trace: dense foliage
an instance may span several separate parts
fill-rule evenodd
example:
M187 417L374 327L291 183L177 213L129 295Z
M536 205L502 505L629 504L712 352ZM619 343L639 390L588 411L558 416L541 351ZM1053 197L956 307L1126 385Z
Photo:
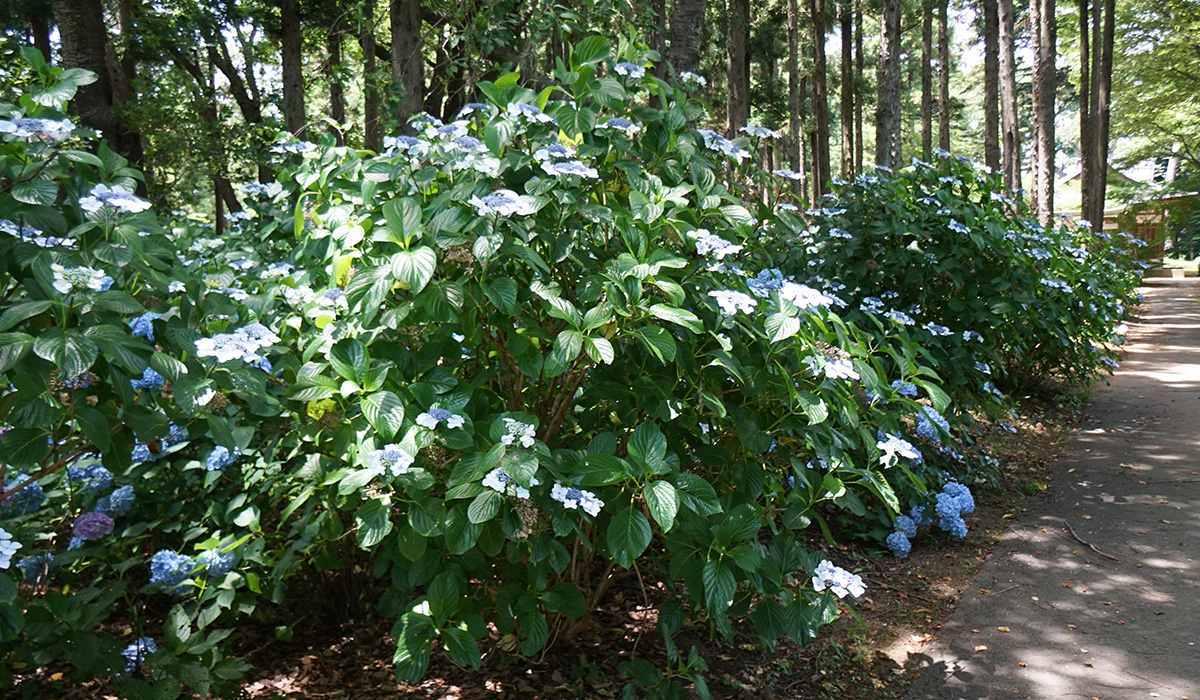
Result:
M778 136L759 128L734 141L694 127L705 111L689 90L652 77L635 51L612 57L607 42L594 36L577 45L555 75L559 87L533 93L510 75L480 86L487 102L469 104L453 124L418 118L412 136L389 137L383 154L283 139L275 147L279 181L244 186L247 210L225 238L183 216L157 217L134 192L139 174L64 118L62 107L85 76L40 65L40 83L20 104L2 106L0 367L4 506L1 560L22 574L0 573L0 648L11 660L40 667L66 657L80 677L111 676L129 698L227 692L246 665L230 653L236 627L249 620L286 625L297 588L339 579L394 621L396 674L418 679L436 652L477 668L482 648L529 658L577 631L616 579L628 573L664 586L658 620L669 658L626 662L629 696L679 697L687 686L706 697L702 657L675 649L674 636L691 620L731 639L736 624L751 625L767 646L783 636L807 643L864 584L819 551L823 543L858 535L882 544L935 519L939 530L962 537L973 504L967 482L981 463L965 430L973 411L1003 412L1001 389L1050 372L1079 382L1097 373L1136 278L1121 252L1075 228L1033 231L972 167L954 159L848 183L820 209L803 212L791 203L788 171L762 172L750 157Z

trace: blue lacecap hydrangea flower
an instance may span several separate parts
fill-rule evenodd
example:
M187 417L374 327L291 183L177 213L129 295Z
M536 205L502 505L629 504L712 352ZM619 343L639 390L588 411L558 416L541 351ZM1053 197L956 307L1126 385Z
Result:
M911 551L911 543L907 535L902 532L892 532L886 539L886 543L893 556L900 558L906 558Z
M26 515L38 511L44 500L44 490L40 483L34 481L24 488L5 499L0 505L0 511L8 515ZM24 472L19 472L16 476L4 482L4 491L8 492L25 482L30 477Z

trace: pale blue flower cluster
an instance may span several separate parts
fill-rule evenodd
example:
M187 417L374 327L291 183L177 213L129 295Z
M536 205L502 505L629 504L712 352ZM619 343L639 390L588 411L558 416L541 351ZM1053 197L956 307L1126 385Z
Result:
M964 342L974 341L977 342L982 342L983 338L981 334L975 331L967 330L968 331L963 331L962 336Z
M76 242L68 238L49 236L44 236L42 230L26 226L19 226L10 220L4 218L0 223L0 231L14 237L42 248L51 248L56 247L75 248Z
M506 445L511 445L515 442L519 442L522 447L529 448L534 445L536 434L534 426L507 417L503 419L506 430L505 434L501 436L500 441Z
M64 295L76 290L104 291L108 289L114 281L101 270L85 266L68 268L56 263L51 263L53 278L52 287Z
M155 340L152 321L161 318L162 314L154 312L147 312L136 317L128 323L133 337L143 337L152 342Z
M482 481L482 485L503 494L526 500L530 495L529 490L516 482L501 468L497 467L487 474ZM538 486L541 482L535 476L530 478L530 486Z
M409 467L415 462L415 457L403 449L400 445L392 444L368 453L366 460L368 469L377 473L382 476L390 472L391 476L398 476L407 472Z
M782 134L769 128L758 126L744 126L739 130L743 133L753 138L759 138L778 139L782 138Z
M781 289L786 279L780 270L773 268L769 268L760 271L757 276L746 281L751 292L756 296L765 298L769 296L771 291Z
M790 302L801 310L815 308L828 308L838 302L837 298L824 293L806 285L790 281L786 281L780 290L780 298Z
M432 430L436 428L440 422L445 421L448 428L452 429L460 427L464 424L464 418L448 410L439 408L431 408L429 411L419 414L415 420L417 424Z
M121 212L134 213L144 211L150 207L151 203L136 196L130 191L118 185L111 188L103 184L98 184L93 187L88 196L81 198L78 203L84 211L95 212L106 206Z
M970 228L954 219L951 219L948 225L948 228L953 231L960 234L970 234Z
M195 557L189 557L170 550L159 550L150 559L150 583L157 585L165 592L174 595L182 595L188 592L183 584L195 574L203 571L210 579L214 580L222 577L231 570L235 561L235 555L231 552L223 553L217 550L209 550L201 553Z
M845 598L847 594L857 598L865 592L865 584L860 577L832 564L829 560L822 560L813 573L812 582L813 587L818 593L824 592L827 588L839 598Z
M698 132L701 136L706 147L712 150L718 151L740 163L751 155L749 152L738 144L711 130L705 129L699 129Z
M216 446L210 453L206 460L206 467L207 471L218 471L223 469L233 463L240 455L240 449L236 447L232 450L224 446Z
M935 425L943 432L949 433L950 429L948 421L935 409L931 406L922 406L916 421L916 431L918 435L934 443L941 443L941 436Z
M805 174L786 169L779 169L772 171L772 175L795 181L799 181L804 179L804 175ZM792 211L798 209L793 205L789 205Z
M536 202L532 197L520 195L510 190L501 189L483 197L473 196L468 200L468 204L474 207L481 216L496 215L503 216L520 215L525 216L536 212Z
M202 338L195 341L198 357L215 357L219 363L240 359L249 364L258 362L261 358L258 351L280 341L280 338L264 325L257 323L252 323L230 334L219 334L211 338Z
M92 491L101 491L106 489L111 485L113 478L112 473L98 462L94 461L88 462L88 460L95 460L99 457L93 453L80 456L76 463L66 469L67 483L73 487L82 488ZM83 465L78 462L85 462Z
M10 495L0 503L0 512L10 515L26 515L38 511L44 500L44 489L39 482L33 481L19 491ZM4 482L4 492L8 493L22 484L29 479L27 472L21 471Z
M912 546L908 535L903 532L895 531L887 536L885 542L892 555L898 558L907 558L911 551Z
M645 69L641 66L626 62L619 62L614 65L614 72L622 76L638 79L644 78L645 73Z
M713 297L717 302L723 313L727 315L735 315L740 311L748 314L753 312L758 302L751 296L741 292L733 290L716 290L708 292L708 296Z
M11 534L4 528L0 526L0 569L7 569L11 564L12 558L18 549L22 547L21 542L16 542Z
M125 485L116 489L111 493L102 497L97 501L95 509L99 512L114 516L123 515L130 509L135 499L135 493L132 485Z
M1052 289L1057 289L1064 292L1070 292L1071 289L1070 285L1063 281L1051 278L1043 278L1039 281L1045 286Z
M858 372L854 369L852 364L849 360L827 356L824 356L823 371L826 378L833 379L859 380L861 378ZM813 358L809 358L808 362L815 372L816 367L820 360Z
M719 261L727 255L735 254L744 249L742 245L733 244L720 237L713 234L706 229L697 229L688 233L688 236L695 241L697 254L706 256L711 252Z
M902 325L909 326L914 325L915 323L914 319L906 313L893 309L885 313L886 317Z
M929 321L923 328L935 336L946 336L953 335L949 328Z
M559 177L566 175L575 176L587 179L597 179L599 176L597 169L583 164L581 161L560 161L559 162L547 161L542 163L541 167L548 175Z
M707 87L707 81L705 77L689 71L683 71L679 73L680 80L686 85L691 85L701 87Z
M509 118L515 120L522 120L533 123L551 124L555 122L553 117L544 113L534 105L525 103L513 102L508 105L506 109L506 113Z
M0 133L13 138L26 140L35 139L52 143L64 140L70 136L75 127L69 119L57 120L23 117L11 120L5 119L0 121Z
M935 511L938 517L938 526L958 538L966 537L967 528L963 515L973 512L975 505L973 497L968 487L956 481L951 481L943 486L943 491L936 496Z
M565 509L582 509L593 517L597 516L605 504L591 492L573 487L568 487L556 482L551 491L551 498L563 504Z

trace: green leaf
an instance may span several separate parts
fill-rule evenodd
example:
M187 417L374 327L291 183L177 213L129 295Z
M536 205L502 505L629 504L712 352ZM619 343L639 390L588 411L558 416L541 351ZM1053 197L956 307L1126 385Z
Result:
M484 142L491 153L499 155L512 139L516 132L516 125L502 117L489 121L485 127L484 134Z
M124 292L117 290L100 291L95 298L96 307L112 311L121 314L135 314L144 311L143 306L132 296Z
M630 477L630 472L624 460L609 454L593 453L586 456L583 462L587 469L581 480L581 486L599 486L608 485L622 481Z
M42 428L28 427L12 429L0 436L0 454L3 460L8 466L19 469L31 466L40 462L45 458L49 449L47 442L48 431Z
M676 487L678 496L681 504L702 516L707 516L722 512L722 508L716 495L714 488L701 476L685 472L681 472L669 475L665 478Z
M470 522L477 524L483 523L494 518L505 498L500 493L489 488L487 490L477 495L470 504L467 512Z
M570 66L573 71L578 71L581 67L604 60L609 55L609 44L607 39L601 36L594 35L584 39L572 49L570 56Z
M678 510L679 502L675 487L667 481L659 480L651 482L647 485L644 493L648 507L652 516L662 529L664 533L669 532L673 525Z
M532 656L544 646L549 636L549 626L545 616L537 611L519 613L518 618L524 637L521 643L521 652L526 656Z
M792 316L788 316L781 313L775 313L768 316L764 324L764 330L771 338L771 342L774 343L788 338L795 334L801 328L801 322L799 318Z
M736 583L732 570L719 559L709 561L705 564L702 577L704 588L706 606L710 613L722 613L732 605L736 587Z
M14 305L4 311L0 316L0 331L6 331L21 321L40 314L54 306L55 302L48 300L38 300L25 302Z
M548 612L560 613L572 618L579 618L587 612L587 600L583 593L573 584L566 582L560 582L550 587L543 596L543 604Z
M674 338L663 327L649 326L634 331L635 335L642 341L644 345L660 362L667 363L674 362L676 355L676 344Z
M110 424L102 412L95 408L86 406L76 408L75 417L77 423L84 434L92 443L101 454L106 453L110 447Z
M444 630L443 642L454 663L462 667L468 667L478 670L481 664L481 652L476 642L467 630L452 627Z
M653 315L659 318L682 326L696 333L701 333L703 330L703 323L693 312L676 307L663 304L655 304L648 309Z
M0 333L0 373L6 372L17 364L28 352L34 346L34 337L24 333Z
M401 400L396 394L386 390L377 392L366 397L360 403L361 410L374 430L385 440L389 440L402 428L405 412L404 406Z
M590 358L595 362L601 362L605 364L611 364L615 358L615 351L613 346L610 341L603 337L589 337L584 339L584 348Z
M75 377L87 371L99 352L99 346L75 330L65 331L59 328L46 329L34 342L33 351L39 356L57 365L60 371L60 379L65 380Z
M188 370L185 364L173 357L160 352L155 352L150 358L149 363L151 368L160 374L173 382L177 382L180 378L188 374Z
M484 292L490 302L501 312L510 315L514 315L518 312L517 301L518 288L516 282L510 278L504 277L497 277L487 280L484 284Z
M88 339L95 342L101 350L115 359L117 363L130 372L139 374L147 367L147 361L139 354L149 349L148 345L128 335L126 329L109 324L88 327L84 332Z
M422 246L413 250L399 252L392 256L391 260L393 276L401 282L408 285L414 294L421 291L433 277L436 269L437 260L435 252L429 247Z
M333 368L342 378L357 382L361 382L370 364L370 358L366 347L358 340L354 338L343 338L334 345L328 354L328 358Z
M609 524L607 535L607 546L615 561L626 569L631 568L634 560L644 552L651 539L651 528L645 516L638 510L629 507L616 515Z
M401 241L406 245L411 238L421 231L422 213L420 204L414 198L406 197L398 199L394 199L384 204L383 211L389 229L394 235L396 240Z
M24 625L24 618L20 607L7 603L0 603L0 642L11 642L19 637Z
M667 441L660 428L652 422L643 422L636 427L629 439L627 448L630 456L637 458L651 466L656 466L666 457Z
M797 394L797 399L800 405L812 424L818 424L823 422L829 417L829 411L823 399L819 398L808 392L801 392Z
M54 203L57 197L58 189L57 184L54 180L40 178L16 183L10 191L12 198L22 203L34 205L49 205Z
M390 498L384 497L367 501L357 512L355 518L357 529L357 537L360 547L368 549L382 541L387 534L391 532L393 526L390 520Z

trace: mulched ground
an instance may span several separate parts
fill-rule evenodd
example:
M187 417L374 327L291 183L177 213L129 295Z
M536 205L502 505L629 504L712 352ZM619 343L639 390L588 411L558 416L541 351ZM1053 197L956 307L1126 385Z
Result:
M742 700L892 700L900 697L920 671L919 663L906 663L932 639L1012 515L1019 510L1022 498L1044 489L1050 467L1063 450L1075 413L1061 407L1034 408L1023 420L1014 420L1016 435L997 428L984 441L989 452L1001 461L996 485L978 484L975 489L977 508L968 521L972 529L964 541L924 535L915 541L912 557L901 561L878 551L847 547L837 554L838 563L857 570L868 585L867 592L807 649L783 640L772 650L764 650L751 631L731 644L709 637L706 625L684 632L679 648L698 647L709 665L708 684L715 697ZM503 651L498 640L480 642L487 655L479 672L455 667L444 654L435 656L426 680L418 684L396 683L392 669L391 621L366 617L336 621L304 619L292 628L291 640L281 641L268 626L241 640L239 652L255 667L242 684L243 697L255 699L329 698L443 700L561 700L569 698L620 698L626 681L616 670L621 662L631 658L663 659L661 638L655 627L655 590L643 590L634 576L615 584L605 609L593 612L588 629L540 658L528 659ZM27 670L17 691L25 698L116 698L99 684L71 685L69 669Z

